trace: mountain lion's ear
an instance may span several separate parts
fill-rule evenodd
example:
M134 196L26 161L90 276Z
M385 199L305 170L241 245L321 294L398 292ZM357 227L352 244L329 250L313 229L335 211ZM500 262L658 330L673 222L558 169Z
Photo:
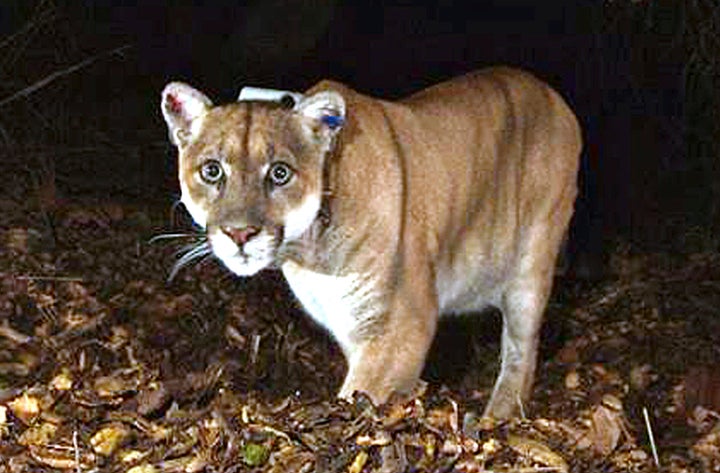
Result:
M295 105L294 111L305 117L310 118L310 131L315 137L329 139L341 129L345 123L346 113L345 102L343 98L339 93L332 91L323 91L304 98Z
M203 114L212 106L212 102L202 93L188 85L180 82L172 82L165 87L162 93L161 109L168 127L170 137L173 144L179 147L185 146L189 141L192 135L192 125L195 120Z

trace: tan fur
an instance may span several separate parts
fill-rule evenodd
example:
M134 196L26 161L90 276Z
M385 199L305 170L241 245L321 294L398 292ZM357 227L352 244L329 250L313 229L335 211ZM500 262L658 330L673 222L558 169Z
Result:
M418 380L441 313L475 312L492 305L503 311L502 366L485 414L502 418L514 415L531 393L542 315L551 286L556 256L573 209L581 139L576 119L559 95L529 74L508 68L492 68L463 76L430 88L396 103L364 96L336 82L324 81L305 93L307 98L292 111L267 103L236 103L214 108L202 94L180 83L169 84L163 95L163 110L179 154L183 199L196 220L205 225L216 254L238 274L250 275L262 267L280 267L306 310L335 336L348 358L349 371L339 394L348 398L355 390L365 391L377 402L385 401L392 391L409 391ZM266 175L270 161L286 161L296 172L288 185L268 191ZM222 185L207 185L198 176L200 165L208 159L218 159L228 172ZM251 226L262 230L250 242L228 244L230 231ZM343 127L333 128L321 119L328 114L345 118ZM303 232L287 238L288 225ZM248 253L247 265L235 250Z

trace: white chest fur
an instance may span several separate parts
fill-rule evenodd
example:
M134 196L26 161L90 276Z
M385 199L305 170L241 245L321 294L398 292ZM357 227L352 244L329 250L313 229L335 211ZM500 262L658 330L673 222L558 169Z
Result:
M346 355L350 355L353 347L352 338L363 324L377 313L378 306L372 290L372 284L365 278L352 274L339 276L320 273L303 267L289 260L282 265L282 271L293 292L305 309L313 318L317 322L330 332L342 348Z

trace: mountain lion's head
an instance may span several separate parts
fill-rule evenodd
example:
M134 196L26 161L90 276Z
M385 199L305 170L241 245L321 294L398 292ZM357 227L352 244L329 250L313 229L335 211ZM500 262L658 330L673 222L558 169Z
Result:
M205 229L211 249L231 271L239 275L249 276L273 264L280 249L305 233L319 214L323 192L323 161L345 119L345 103L341 95L332 91L319 92L303 99L290 108L279 103L243 101L215 107L204 94L183 83L173 82L166 86L162 95L162 112L167 123L171 140L179 150L179 177L183 203L196 223Z

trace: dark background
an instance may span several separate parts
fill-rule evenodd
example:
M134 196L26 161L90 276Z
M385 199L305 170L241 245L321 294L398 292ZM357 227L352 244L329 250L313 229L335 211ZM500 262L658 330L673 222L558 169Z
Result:
M135 200L171 199L176 193L174 153L167 140L158 105L160 90L170 80L186 80L218 101L232 100L243 85L303 90L322 78L336 78L363 92L393 99L466 71L494 64L508 64L527 68L559 89L577 113L584 128L586 145L574 239L580 249L596 254L623 240L639 248L691 251L716 248L720 198L717 139L718 133L718 8L713 1L585 1L527 0L400 2L355 2L350 0L173 2L2 0L0 4L0 149L3 161L39 181L52 179L59 199L80 195L96 195ZM97 54L96 60L74 71L68 68ZM107 52L128 45L119 54Z

